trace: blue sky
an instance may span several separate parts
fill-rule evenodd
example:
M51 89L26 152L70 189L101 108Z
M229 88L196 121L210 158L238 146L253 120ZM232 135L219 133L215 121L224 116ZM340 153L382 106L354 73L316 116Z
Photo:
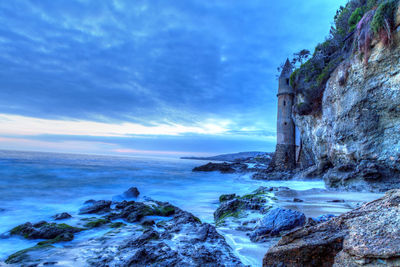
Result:
M162 154L167 155L208 154L243 151L273 151L275 143L277 74L276 67L293 53L305 48L311 49L328 34L336 10L346 0L292 0L278 1L256 0L218 0L214 1L194 0L15 0L0 2L0 149L10 149L110 154Z

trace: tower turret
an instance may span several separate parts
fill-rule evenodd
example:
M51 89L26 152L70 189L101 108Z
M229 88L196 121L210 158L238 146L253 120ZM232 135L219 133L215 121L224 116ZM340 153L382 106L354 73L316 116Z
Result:
M288 58L279 77L278 102L277 127L277 144L274 159L274 168L277 170L291 170L296 168L296 150L295 127L292 116L292 109L294 97L294 91L290 84L290 77L293 67Z

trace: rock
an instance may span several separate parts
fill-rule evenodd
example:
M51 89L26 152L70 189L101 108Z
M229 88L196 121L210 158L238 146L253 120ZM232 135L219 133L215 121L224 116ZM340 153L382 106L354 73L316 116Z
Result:
M359 266L363 265L370 266L398 266L400 262L400 190L393 190L387 192L385 196L377 200L368 203L356 209L337 217L332 218L325 222L312 226L306 226L283 236L279 243L271 248L264 257L263 266Z
M122 218L131 223L140 221L143 217L151 215L155 215L155 212L152 207L149 206L141 202L129 201L123 201L115 206L116 210L112 213L108 215L107 214L107 218L112 219L117 219Z
M236 196L236 194L224 194L219 197L219 201L222 202L234 199Z
M137 198L139 195L140 194L139 190L135 187L132 187L130 188L122 194L122 197L127 198Z
M110 266L244 266L236 256L223 237L216 230L214 226L202 222L195 216L168 203L151 200L145 202L127 201L116 202L110 209L106 214L101 217L84 218L87 227L92 229L99 226L115 228L110 232L99 237L94 237L89 240L77 240L66 246L51 246L56 242L72 240L75 230L88 230L75 228L62 224L48 223L43 221L34 224L28 223L14 228L11 233L34 238L53 238L38 243L36 246L17 252L9 257L5 262L20 266L42 266L55 263L67 266L97 266L101 267ZM113 218L131 221L140 221L142 224L131 224L127 225L120 222L112 222ZM169 216L161 220L157 217L145 217L149 215ZM99 201L92 201L87 205L97 205ZM155 227L155 220L160 220ZM57 233L60 228L63 232Z
M200 166L193 169L193 172L208 172L219 171L222 173L234 173L235 171L235 169L231 166L233 165L225 162L223 163L214 163L210 162L205 165Z
M86 206L85 206L79 210L79 214L91 214L98 213L96 214L104 213L110 211L111 201L100 200L98 201L90 200L85 202Z
M304 202L304 200L296 198L295 199L294 197L293 202L299 202L297 203L301 202Z
M221 204L214 213L214 219L217 221L222 219L228 215L239 211L244 205L243 201L242 201L238 199L235 199L227 201L221 203Z
M59 236L66 234L73 234L81 231L82 229L74 227L64 224L48 223L44 221L34 224L28 222L24 224L18 226L9 231L11 235L17 235L22 236L28 239L53 239Z
M155 221L151 219L144 219L140 221L141 225L146 226L151 226L155 224Z
M261 219L257 226L255 231L250 234L250 239L254 242L261 241L268 237L280 235L281 232L291 230L297 227L305 225L306 219L304 214L300 212L288 209L277 208L273 208Z
M325 222L337 216L333 215L334 214L325 214L314 218L311 218L315 221L313 222L320 223Z
M72 217L69 213L63 212L58 214L57 214L53 216L54 220L60 220L67 219Z
M260 170L256 173L252 175L252 178L256 180L289 180L293 178L296 173L292 171L277 171L266 169L262 169L264 170Z
M328 187L335 188L343 188L360 191L372 191L381 192L394 188L398 188L398 179L400 171L399 151L400 141L400 50L400 31L393 32L394 42L393 47L389 49L379 45L372 47L370 60L367 68L358 58L358 53L353 54L343 61L331 75L326 85L321 101L322 111L318 114L305 116L300 114L294 114L295 124L301 133L302 147L302 157L308 157L317 166L333 167L328 169L322 168L321 173ZM303 98L299 90L297 94L298 102Z

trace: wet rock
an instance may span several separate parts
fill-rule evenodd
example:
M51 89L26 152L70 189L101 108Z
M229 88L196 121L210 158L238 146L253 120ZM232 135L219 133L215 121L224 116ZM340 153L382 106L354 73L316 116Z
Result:
M214 163L210 162L206 164L198 167L193 168L193 172L208 172L219 171L222 173L234 173L235 171L235 169L231 166L234 165L229 163L223 162L225 163Z
M138 187L132 187L130 188L122 194L122 197L127 198L136 198L138 197L140 193L138 189L136 188Z
M151 228L141 235L125 242L118 247L115 254L102 260L111 266L117 265L118 266L243 266L237 258L233 254L223 237L216 231L215 227L209 224L202 224L200 220L191 214L176 207L175 212L171 220L166 221L159 225L162 229L161 233Z
M111 201L101 200L97 201L91 200L85 202L86 206L82 207L79 211L79 214L97 214L104 213L110 211Z
M227 217L227 215L235 213L239 211L244 205L243 201L238 199L235 199L227 201L221 203L221 204L214 213L214 218L216 221L221 219L225 217Z
M268 169L263 169L259 170L254 174L252 176L253 179L258 180L289 180L293 178L296 173L292 171L275 171Z
M40 238L49 238L57 235L48 227L59 228L66 230L54 238L38 243L38 245L28 249L20 251L10 256L7 262L12 263L16 266L43 266L47 263L56 262L68 266L96 266L100 267L113 266L243 266L225 240L216 230L214 226L202 222L192 214L182 210L166 202L160 202L152 200L145 203L132 201L122 201L110 207L110 211L101 218L97 217L89 223L101 220L105 222L104 227L113 227L114 224L118 224L119 229L115 229L100 237L87 240L79 240L66 247L52 246L56 242L72 240L74 231L70 226L53 224L42 222L37 224L27 223L13 229L15 234L30 235L34 232L46 232L47 236L40 234ZM120 222L112 222L113 218L121 218L128 221L137 221L141 217L141 222L147 225L135 224L126 225ZM157 223L157 227L152 226L155 220L145 217L149 215L169 216ZM94 206L98 201L88 203Z
M155 221L151 219L144 219L140 221L141 225L146 226L151 226L155 224Z
M304 200L298 198L294 198L293 201L294 202L301 203L299 202L304 202Z
M368 203L356 209L322 223L312 226L306 226L283 236L277 245L271 248L265 256L263 262L263 266L359 266L363 265L372 266L398 266L400 261L400 189L387 192L385 196L379 199Z
M10 264L15 264L12 266L24 266L35 267L39 265L35 259L30 258L30 253L39 252L43 253L44 254L51 251L53 247L51 245L45 244L47 245L39 245L19 251L9 256L5 261L5 263Z
M219 201L222 202L234 199L236 196L236 194L224 194L219 197Z
M315 221L313 222L320 223L325 222L337 216L333 215L334 214L325 214L314 218L311 218Z
M254 242L261 241L268 237L280 235L281 232L291 230L297 227L305 225L306 219L304 214L300 212L288 209L274 208L269 211L259 222L257 226L255 231L250 234L250 239Z
M140 221L144 216L153 215L154 215L154 213L153 208L141 202L137 202L133 201L128 202L124 201L123 203L115 205L117 210L109 215L108 214L108 218L113 219L122 218L131 223Z
M28 239L53 239L59 236L67 233L69 234L73 234L81 231L82 229L70 226L66 224L48 223L44 221L34 224L28 222L24 224L18 226L9 231L11 235L19 235L24 237Z
M93 217L92 219L87 222L87 223L83 226L90 229L100 227L109 223L110 223L110 220L108 219Z
M67 219L72 217L69 213L63 212L58 214L57 214L53 216L54 220L60 220Z
M126 248L139 247L148 242L152 240L156 240L160 238L159 233L156 231L152 229L151 229L143 232L143 234L133 240L128 242L123 246L120 247L121 249Z

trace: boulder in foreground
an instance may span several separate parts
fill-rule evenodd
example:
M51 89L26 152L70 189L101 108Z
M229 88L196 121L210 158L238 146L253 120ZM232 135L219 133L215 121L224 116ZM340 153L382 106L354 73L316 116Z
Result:
M385 196L377 200L368 203L354 210L337 217L331 219L326 222L312 226L306 226L283 236L279 243L270 249L265 256L263 262L263 266L384 266L400 266L400 190L392 190L387 192Z

